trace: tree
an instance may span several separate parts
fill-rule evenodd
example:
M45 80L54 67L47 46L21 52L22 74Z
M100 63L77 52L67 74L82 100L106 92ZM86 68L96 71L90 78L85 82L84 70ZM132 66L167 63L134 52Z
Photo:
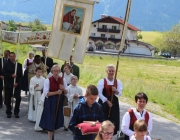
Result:
M7 31L16 31L17 30L17 26L13 20L9 20L8 24Z
M30 26L32 31L43 31L47 30L47 27L41 23L39 19L35 19L33 23L31 22L29 22L29 26Z
M137 35L137 40L142 39L143 39L143 36L140 34Z
M174 25L170 31L163 33L162 38L162 46L165 51L168 51L174 55L175 58L180 52L180 23L176 24L178 25Z

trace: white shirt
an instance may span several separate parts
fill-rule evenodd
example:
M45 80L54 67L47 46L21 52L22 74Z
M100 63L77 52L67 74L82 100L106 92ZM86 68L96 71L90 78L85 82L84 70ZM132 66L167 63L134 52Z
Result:
M64 78L65 78L68 85L71 84L71 77L74 76L71 72L68 76L65 72L64 74Z
M22 68L26 69L27 65L27 59L28 59L30 63L33 63L34 58L31 59L29 58L25 59L24 62L24 67Z
M123 133L129 136L132 136L134 133L135 132L129 129L130 120L130 116L129 112L126 112L124 116L123 116L121 129ZM138 121L139 120L145 120L145 119L146 110L144 108L143 113L141 116L140 112L137 111L136 108L132 108L135 115ZM152 130L152 116L148 111L149 115L148 127L147 129L149 133L149 135Z
M82 90L79 86L75 85L77 86L74 86L70 84L68 87L68 91L67 96L69 102L73 102L73 100L77 100L78 99L74 99L74 94L77 94L79 96L83 96ZM76 105L78 103L77 101ZM75 104L75 103L74 102L74 104Z
M144 140L151 140L150 136L145 135L144 138ZM136 140L135 136L134 135L130 137L130 140Z
M49 74L48 73L47 78L51 77L53 75L50 71ZM62 77L62 72L61 73L60 71L59 76Z
M50 86L49 79L46 79L44 83L43 93L46 98L48 98L47 94L49 93ZM68 89L66 80L65 79L64 77L63 79L63 84L65 89L67 90Z
M98 90L98 95L99 97L102 101L103 103L108 99L103 95L102 91L103 93L104 85L104 78L102 79L98 82L98 88L97 86ZM118 96L122 95L122 91L123 87L121 81L119 80L117 80L117 89L119 93L118 95L116 94L114 95ZM110 81L106 76L107 85L114 85L114 78L113 81Z

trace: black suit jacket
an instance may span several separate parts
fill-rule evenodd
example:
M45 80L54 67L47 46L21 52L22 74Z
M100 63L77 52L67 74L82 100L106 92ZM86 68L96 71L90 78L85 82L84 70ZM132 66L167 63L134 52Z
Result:
M47 70L48 74L49 73L53 65L53 59L49 57L47 57L46 60L46 65L50 68L48 69ZM45 64L45 58L43 57L41 57L41 61Z
M0 60L0 75L2 75L2 71L3 69L2 64L2 60L3 58L3 67L5 63L7 63L9 60L9 58L7 62L5 62L4 56L2 59L1 57ZM2 80L0 77L0 87L1 89L3 85Z
M16 73L15 72L15 64L10 61L9 60L6 64L5 62L2 72L3 77L4 75L5 81L5 87L9 88L13 88L14 82L14 77L13 79L12 74ZM22 79L23 72L22 71L22 64L18 63L17 66L17 70L16 75L17 75L16 79L16 83L18 83L18 86L16 88L20 87L18 88L20 88Z

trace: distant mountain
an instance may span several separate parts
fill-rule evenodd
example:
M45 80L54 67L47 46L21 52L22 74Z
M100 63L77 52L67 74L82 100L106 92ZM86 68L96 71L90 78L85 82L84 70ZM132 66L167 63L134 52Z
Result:
M180 0L132 0L132 3L129 23L130 23L139 28L142 30L152 30L163 31L170 30L173 25L177 24L180 20L180 7L179 9L180 4ZM27 22L32 21L36 18L40 19L43 23L49 24L53 23L52 22L54 11L55 0L1 0L0 9L0 20L6 21L11 19L15 21L22 22ZM113 16L120 17L124 18L125 10L127 2L127 0L100 0L100 3L95 5L94 12L93 21L99 19L101 14L106 14L110 16Z

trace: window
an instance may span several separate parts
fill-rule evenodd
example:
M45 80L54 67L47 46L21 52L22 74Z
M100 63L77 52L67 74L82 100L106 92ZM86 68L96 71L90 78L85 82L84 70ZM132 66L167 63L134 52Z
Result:
M95 36L95 33L91 33L91 36Z
M105 35L106 34L101 34L101 38L102 36L104 39Z
M115 38L115 35L110 35L110 38Z
M112 30L116 30L118 28L116 26L112 26Z
M93 26L94 27L96 27L95 23Z
M107 25L102 25L103 30L104 29L107 29Z

